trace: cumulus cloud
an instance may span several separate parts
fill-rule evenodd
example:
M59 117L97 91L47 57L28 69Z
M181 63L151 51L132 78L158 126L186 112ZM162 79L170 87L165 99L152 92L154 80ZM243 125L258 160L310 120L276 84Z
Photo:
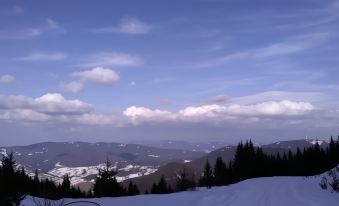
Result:
M90 55L82 60L82 62L76 66L83 67L91 67L104 66L108 67L113 66L138 66L143 64L143 60L140 57L133 55L125 53L111 52L98 52L100 53L95 53Z
M95 68L88 70L81 71L72 73L71 76L77 80L72 81L68 83L61 82L59 85L60 89L66 92L75 93L77 93L83 90L86 84L86 82L93 82L101 84L110 86L116 83L120 78L118 74L113 70L109 68L99 67L95 67Z
M78 100L66 100L61 94L55 93L48 93L38 98L34 99L35 109L40 112L42 113L54 115L78 115L88 113L92 111L93 109L91 105Z
M84 88L84 83L79 81L71 81L73 82L65 83L61 82L59 86L63 91L73 93L77 93L83 90Z
M0 76L0 83L5 84L10 84L14 82L16 81L14 80L16 80L14 76L6 74L7 75L4 75Z
M108 85L111 85L118 81L120 77L119 76L114 70L108 68L100 67L98 67L92 68L94 69L79 72L75 72L71 75L84 81L91 81Z
M285 100L283 101L271 101L248 105L243 105L235 104L226 106L215 104L210 104L199 106L190 106L180 110L177 112L172 112L164 110L152 109L141 107L132 106L123 111L123 115L130 118L134 123L146 121L166 121L168 120L196 122L218 122L231 119L242 119L246 120L253 119L257 120L263 117L267 118L296 116L308 114L316 109L310 102L297 102Z
M306 114L314 110L315 108L311 103L307 102L298 102L283 100L285 101L271 101L265 102L249 105L243 105L235 104L227 106L218 105L216 104L199 106L197 107L188 107L178 112L184 117L192 117L215 118L225 118L231 116L277 116L284 116L301 115Z
M136 18L132 18L131 17L127 18L123 18L120 22L119 25L111 27L106 27L95 29L94 32L101 33L118 33L135 35L138 34L144 34L148 33L151 29L151 26L150 26L144 22Z
M137 125L145 123L159 124L166 123L180 124L181 125L188 123L215 124L224 124L222 125L235 124L240 125L264 122L266 126L268 120L272 123L285 119L285 124L304 123L306 115L317 114L318 109L309 102L282 100L284 101L270 101L253 104L242 105L238 104L225 105L211 104L196 106L190 106L174 112L165 110L155 109L144 107L131 106L123 110L121 114L101 114L96 112L92 105L78 100L69 100L57 93L49 93L37 98L31 98L23 96L0 96L0 120L17 121L60 122L65 123L88 125L109 125L121 127L131 125Z
M89 104L78 100L68 100L64 98L61 94L55 93L49 93L34 99L29 97L21 96L0 96L0 119L11 120L44 121L48 119L52 120L58 118L58 119L62 118L69 116L83 115L84 114L90 113L93 111L93 107Z
M132 107L129 107L123 111L123 115L129 118L134 122L132 123L136 123L140 121L147 121L151 120L156 121L173 120L175 117L176 116L172 113L168 111L164 110L159 110L157 109L153 110L148 108L142 107L130 106Z

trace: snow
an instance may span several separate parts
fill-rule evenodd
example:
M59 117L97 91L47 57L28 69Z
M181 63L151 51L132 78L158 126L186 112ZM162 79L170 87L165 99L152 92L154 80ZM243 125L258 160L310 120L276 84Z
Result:
M35 154L44 154L44 152L35 152Z
M149 154L151 155L147 155L148 157L159 158L161 156L159 155L155 155Z
M55 167L63 167L63 165L61 165L61 162L57 162L55 165Z
M320 145L325 141L319 140L313 140L309 142L314 145L317 143Z
M184 160L184 163L188 163L192 161L193 160Z
M0 151L0 153L1 155L6 157L7 155L7 150L4 148L3 147ZM0 155L0 157L1 157L1 156Z
M55 168L49 171L45 174L43 174L40 176L51 178L55 181L59 183L63 182L62 181L62 177L66 174L68 174L72 185L75 185L82 182L87 182L86 177L93 175L97 175L98 173L98 169L102 169L105 167L105 163L100 164L95 166L77 167L68 167L63 165L62 166L60 162L55 163ZM157 171L159 166L144 166L128 164L126 167L118 169L118 171L123 171L128 172L132 170L136 172L124 176L120 176L118 172L118 174L116 178L118 182L121 182L127 179L148 175ZM115 163L116 164L110 168L114 169L117 169L117 163Z
M215 187L208 190L204 188L198 188L198 191L193 191L169 194L165 195L142 195L130 197L88 199L91 201L99 203L102 206L122 206L131 205L135 206L139 205L156 206L162 205L163 206L235 206L293 206L318 206L322 205L331 206L337 206L339 201L339 195L325 190L322 190L319 185L319 177L312 177L308 178L300 177L268 177L264 178L257 178L248 180L229 186ZM32 205L32 199L29 197L22 202L22 205ZM75 201L70 199L66 199L66 202Z

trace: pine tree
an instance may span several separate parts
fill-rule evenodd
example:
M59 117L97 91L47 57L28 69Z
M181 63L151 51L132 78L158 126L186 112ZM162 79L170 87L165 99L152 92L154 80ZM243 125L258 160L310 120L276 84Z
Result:
M71 197L71 183L69 177L69 175L67 174L63 176L63 181L60 187L61 193L63 197Z
M184 191L189 190L187 189L194 190L196 186L196 184L194 178L194 176L189 177L188 173L187 173L185 168L182 168L177 176L176 187L177 191Z
M2 161L1 159L2 165L0 168L0 205L9 206L18 206L25 197L24 191L20 187L22 183L18 182L21 180L17 177L20 177L20 171L16 171L15 167L16 163L13 157L13 153L12 153L7 156L3 156Z
M124 189L117 181L115 175L116 177L117 172L113 169L112 170L111 165L109 161L107 159L104 169L99 169L99 173L96 179L94 186L94 195L97 197L113 197L122 196L126 193Z
M151 194L159 194L158 189L158 187L156 183L153 183L151 190Z
M133 196L134 195L139 195L140 193L140 192L136 184L133 184L132 180L131 182L130 180L127 190L127 195Z
M201 186L206 186L209 190L213 185L213 176L211 166L208 160L206 160L205 166L204 170L203 175L200 179L199 184Z
M168 185L166 180L164 176L162 175L159 181L158 186L158 194L164 194L168 193Z
M218 157L215 164L214 169L214 181L216 186L225 185L226 183L226 176L227 170L226 165L223 161L221 157Z

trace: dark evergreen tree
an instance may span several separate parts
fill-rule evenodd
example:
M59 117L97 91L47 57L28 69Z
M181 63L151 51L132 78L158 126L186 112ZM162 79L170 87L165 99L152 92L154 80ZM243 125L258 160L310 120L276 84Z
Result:
M177 176L176 185L176 190L179 191L194 190L196 186L196 185L195 181L194 176L191 176L187 173L185 168L182 168Z
M127 195L133 196L135 195L139 195L140 193L140 192L136 184L135 184L131 181L130 180L127 190Z
M15 170L15 166L16 164L12 154L7 155L9 156L3 156L2 161L2 165L0 168L0 205L7 206L16 206L20 205L21 201L24 199L25 195L20 186L23 183L20 183L20 172Z
M212 187L213 185L214 180L213 173L211 167L211 166L208 160L206 160L204 171L202 176L199 181L199 185L202 186L206 186L208 189Z
M107 159L104 169L99 169L98 171L99 173L95 181L94 188L94 196L99 197L113 197L122 196L126 194L126 192L122 186L117 182L116 177L117 172L113 169L112 170L111 165L109 161Z
M227 168L225 163L224 162L221 157L218 157L215 164L214 169L214 182L216 186L224 185L227 184L227 180L226 178L227 172Z
M60 194L61 192L64 197L68 197L72 196L71 193L71 184L68 174L67 174L63 176L63 181L60 187L59 186Z

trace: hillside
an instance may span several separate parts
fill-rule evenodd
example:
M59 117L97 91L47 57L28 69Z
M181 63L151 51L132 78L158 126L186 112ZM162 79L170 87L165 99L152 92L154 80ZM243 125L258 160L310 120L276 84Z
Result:
M320 177L312 177L308 178L300 177L269 177L265 178L257 178L248 180L229 186L215 187L209 190L202 188L198 188L198 191L185 192L163 195L143 195L130 197L90 199L90 201L98 203L102 206L109 206L113 205L118 206L122 206L131 205L136 206L140 205L155 206L194 206L243 206L247 205L256 206L318 206L322 205L331 206L337 206L339 201L339 195L326 190L322 190L319 185ZM32 205L32 200L28 197L23 201L22 205ZM75 200L68 199L66 202L70 202Z
M0 147L0 156L13 152L15 159L20 166L24 166L32 176L36 168L39 172L41 178L51 178L59 182L64 174L70 174L72 184L77 184L87 182L94 179L98 169L102 167L107 158L112 163L114 168L118 171L118 180L122 181L126 179L150 174L156 171L161 166L171 162L183 162L186 160L191 160L202 156L206 153L201 152L173 149L164 149L133 144L109 143L65 142L45 142L26 146Z
M175 178L178 173L179 169L185 168L187 172L195 173L194 174L197 179L202 172L205 164L207 160L213 165L217 158L218 157L222 157L225 163L229 163L234 157L236 149L236 146L224 146L209 153L203 156L186 163L170 163L163 166L159 167L157 171L147 176L143 176L131 179L138 185L142 192L146 189L150 190L151 187L154 181L158 181L163 174L166 179L171 185L175 185ZM263 150L266 154L271 154L275 155L279 153L281 154L286 153L290 150L295 151L298 147L301 149L310 147L314 145L316 140L291 140L289 141L283 141L261 146ZM328 146L328 142L322 141L320 146L324 148ZM124 184L127 185L129 181L128 179Z

